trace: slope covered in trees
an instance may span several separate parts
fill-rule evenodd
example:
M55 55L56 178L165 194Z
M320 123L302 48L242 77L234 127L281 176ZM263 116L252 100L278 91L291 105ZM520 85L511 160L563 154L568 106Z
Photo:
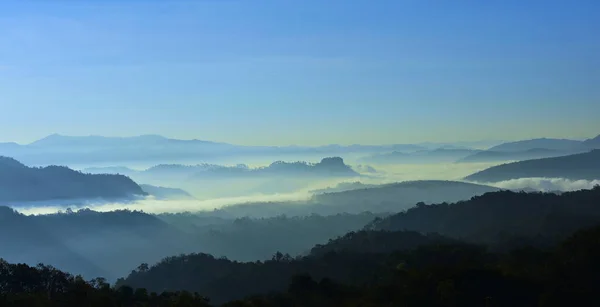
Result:
M325 243L329 239L360 228L375 218L376 214L366 213L354 215L342 214L327 216L279 217L255 219L245 218L233 219L187 213L152 215L135 211L97 212L85 209L55 214L30 216L20 214L7 207L0 207L0 256L11 262L21 262L33 265L42 262L87 278L101 276L113 281L127 273L141 262L154 263L167 256L194 252L208 253L241 261L267 260L277 251L294 255L307 253L316 244Z
M451 237L481 243L489 243L512 238L532 238L543 237L547 240L554 240L562 238L581 227L593 225L600 223L600 185L593 189L562 193L558 195L553 193L532 193L504 191L489 193L474 197L470 200L450 204L446 203L427 205L420 203L404 212L398 213L376 221L368 226L371 229L394 231L399 230L408 230L428 233L432 232Z
M587 273L579 263L565 263L560 260L575 257L583 264L593 266L585 253L598 254L600 250L599 241L591 235L600 233L598 228L569 237L581 228L600 224L600 187L594 189L561 194L494 192L455 204L421 205L404 213L373 221L363 231L353 232L313 248L308 256L296 258L276 252L271 261L242 263L200 254L166 258L156 265L133 272L117 284L158 289L197 291L221 302L246 296L252 293L269 293L273 291L285 291L286 280L292 278L291 288L300 287L309 298L329 301L332 297L322 296L320 285L349 290L337 298L348 304L357 298L348 293L363 293L357 296L374 305L396 303L418 306L445 306L443 301L448 300L457 306L476 306L491 297L499 306L514 304L552 306L546 297L556 295L556 299L562 299L574 289L569 288L571 282L579 283L575 274L587 281L594 281L598 277ZM293 292L284 294L260 297L261 303L274 303L281 299L290 304L302 297ZM560 278L565 266L579 269L565 282ZM259 298L236 302L241 306ZM587 286L584 295L593 295L591 287ZM441 288L448 292L444 294L436 292Z
M539 177L564 178L574 180L587 179L587 180L600 179L600 148L589 152L559 157L530 160L522 161L495 166L481 171L465 177L466 180L482 182L496 182L506 180L522 178Z
M11 158L5 157L0 157L0 202L22 202L67 199L102 198L111 199L122 198L146 194L136 183L126 176L118 175L96 175L86 174L61 166L50 166L41 168L29 167Z
M481 151L458 160L457 162L462 163L485 162L520 160L525 160L536 159L569 155L574 153L581 152L581 150L575 151L576 150L562 151L552 149L540 148L535 148L522 151L497 151L491 150Z
M319 194L312 197L312 201L324 207L336 208L348 212L360 212L364 211L379 212L398 212L409 208L413 206L418 202L433 203L446 201L451 202L468 199L474 196L483 194L488 192L499 191L500 189L490 186L454 181L428 180L422 180L420 181L408 181L383 185L362 189L358 189L340 192Z
M600 303L597 293L600 247L600 216L600 186L594 189L561 194L495 192L453 204L426 205L422 204L404 213L373 221L360 231L350 233L313 248L309 255L297 257L277 252L267 261L239 262L204 254L193 254L166 257L155 265L143 263L112 288L99 278L88 282L45 266L31 267L0 262L0 305L19 306L205 306L209 305L238 306L486 306L594 306ZM508 237L521 239L515 244L505 244Z
M36 306L146 307L217 306L342 306L524 306L597 306L600 302L597 292L600 250L600 226L581 230L554 247L543 250L529 247L516 249L506 253L491 253L483 247L459 243L433 243L385 254L374 253L331 252L321 256L294 260L278 253L269 261L258 263L237 263L201 254L167 258L155 266L140 265L128 278L111 287L102 277L88 281L45 265L33 267L0 261L0 305L5 306L25 307ZM165 279L172 281L164 288L202 288L205 293L194 293L187 291L166 292L128 286L127 283L162 287Z

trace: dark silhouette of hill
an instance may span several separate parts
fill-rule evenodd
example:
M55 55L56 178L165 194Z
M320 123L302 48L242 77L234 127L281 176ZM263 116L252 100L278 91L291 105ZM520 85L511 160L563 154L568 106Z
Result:
M156 186L145 184L139 184L143 191L150 195L160 199L194 199L194 197L184 190L177 188L170 188L166 187Z
M233 166L228 166L204 163L195 165L169 164L162 164L151 167L143 171L136 171L131 169L120 167L108 167L84 169L88 171L95 173L125 173L130 176L142 179L148 177L166 180L196 179L209 178L234 178L239 177L243 178L254 177L287 176L307 176L344 177L361 176L349 166L345 164L342 158L338 157L323 158L319 163L276 161L265 167L251 168L244 164L240 164Z
M194 174L192 178L198 178L207 177L211 178L216 177L257 177L280 176L302 176L348 177L361 176L349 166L345 164L342 158L338 157L323 158L319 163L297 162L292 162L276 161L265 167L253 168L249 168L244 165L240 165L232 167L215 167L207 168Z
M594 138L588 139L583 142L583 146L586 148L596 149L600 149L600 135L599 135Z
M423 181L411 181L373 186L360 189L314 195L308 200L281 202L254 202L225 206L203 214L226 218L249 217L274 217L279 215L296 216L304 216L313 214L326 215L333 215L343 213L359 214L364 212L383 213L390 213L402 211L413 206L420 201L425 201L429 203L464 200L488 192L501 190L494 187L469 183L448 181L425 180Z
M577 140L562 139L544 138L537 138L539 139L534 139L518 141L514 142L509 142L494 146L488 149L489 151L500 152L523 152L528 151L534 149L545 149L557 151L567 152L580 149L582 142Z
M5 157L0 157L0 202L17 202L65 199L75 199L104 198L109 199L126 198L135 195L145 195L144 191L134 182L126 176L116 175L96 175L86 174L61 166L50 166L41 168L29 167L11 158Z
M198 251L226 257L233 260L246 261L267 260L278 251L293 255L307 254L315 244L325 243L330 239L361 228L375 218L381 216L367 212L359 214L340 214L325 216L316 215L289 217L281 216L270 218L240 218L215 225L203 225L202 216L190 217L160 217L174 226L183 229L203 240L202 245L198 247Z
M411 207L418 202L433 203L446 201L451 202L468 199L474 196L494 191L500 190L494 187L469 183L453 181L429 180L422 181L409 181L384 185L363 189L358 189L340 192L328 193L313 195L312 201L322 206L347 212L360 212L364 211L379 212L398 212Z
M585 179L587 180L600 179L600 150L593 150L589 152L558 157L522 161L495 166L465 177L465 180L483 182L495 182L512 179L535 177L565 178L574 180Z
M579 306L594 306L600 303L597 293L600 247L600 187L561 194L494 192L455 204L419 205L406 212L373 221L362 230L349 233L313 248L310 254L296 257L276 251L267 261L240 262L198 253L167 257L153 265L142 262L126 277L112 287L100 278L89 282L42 265L35 268L0 261L0 304L10 306L176 306L209 306L208 297L212 305L235 306L358 306L466 306ZM115 225L129 224L131 217L145 225L149 218L141 213L127 213L128 219L114 219L121 214L109 216ZM84 212L52 216L59 219L71 218L84 213L94 217L87 229L97 229L97 213ZM62 231L74 233L71 225L63 225ZM468 242L486 242L486 246Z
M203 254L193 254L167 258L155 265L141 271L135 271L117 284L159 290L178 290L197 291L211 298L218 303L259 293L264 293L263 299L270 301L275 298L266 294L275 291L304 291L302 296L276 296L280 299L307 298L309 293L324 295L315 281L326 279L330 292L332 284L343 284L353 290L341 296L355 303L355 297L348 298L349 293L364 291L376 306L396 295L405 298L394 302L405 302L409 298L418 306L444 306L444 304L425 304L431 299L445 301L448 297L435 294L447 285L455 295L460 288L461 298L453 297L452 302L462 301L461 306L474 306L491 298L502 306L511 302L528 306L546 302L549 296L559 300L571 297L575 292L593 299L596 294L592 284L599 281L597 274L589 270L598 267L597 258L600 254L598 238L600 227L580 230L600 224L600 186L594 189L566 193L559 195L544 193L517 193L506 191L488 193L469 200L451 204L419 205L402 213L375 220L360 231L350 233L313 248L311 254L303 257L294 257L281 253L275 253L270 261L243 263ZM468 304L470 295L475 295L476 300ZM293 279L288 289L285 280ZM372 292L378 285L382 287L379 291ZM305 282L298 282L300 274Z
M136 267L141 262L155 262L169 255L196 251L200 245L192 236L179 230L154 216L139 212L122 210L109 212L96 212L85 208L76 212L69 210L64 213L46 215L26 216L13 212L10 208L0 207L2 223L0 223L0 243L2 247L0 256L10 261L35 265L43 262L73 273L82 274L87 277L104 277L114 281L118 277Z
M231 219L199 214L187 213L152 215L141 212L124 210L108 212L97 212L87 209L47 215L24 216L7 207L0 207L0 243L2 247L0 256L10 261L35 265L41 262L90 278L100 276L113 280L128 273L141 262L154 263L167 256L195 252L208 253L239 261L253 261L269 259L277 251L294 254L306 254L314 245L362 227L380 215L369 213L355 214L341 214L326 216L313 215L300 217L290 217L282 216L254 219L247 218Z
M334 250L323 255L295 259L280 253L275 254L271 260L263 262L241 263L204 254L193 254L167 258L153 266L143 263L125 279L120 281L113 287L100 277L87 282L81 278L44 265L33 267L21 264L12 264L0 259L0 304L4 306L24 307L37 306L91 306L95 307L152 306L172 307L191 306L205 307L222 305L226 307L245 306L446 306L538 306L542 307L565 306L596 306L600 303L597 294L600 248L600 226L580 230L562 242L548 249L540 249L530 246L503 253L490 252L483 247L458 242L441 243L416 233L357 233L346 237L360 245L368 246L372 243L363 241L364 236L384 238L381 245L407 238L409 242L422 242L413 248L400 248L391 253L339 251ZM200 290L195 293L179 289Z
M386 164L424 164L431 163L452 162L480 152L480 150L457 148L440 148L432 150L424 150L412 152L402 152L396 151L389 153L384 153L376 154L362 158L360 160L369 163Z
M509 161L512 160L524 160L535 159L569 155L581 151L581 150L560 151L558 150L542 148L535 148L522 151L499 151L489 150L478 152L472 155L470 155L456 161L460 163L483 162Z
M519 237L534 238L538 236L542 236L548 239L561 239L582 227L600 224L600 185L591 190L584 190L573 192L566 192L559 195L552 193L532 193L504 191L488 193L471 199L450 204L446 203L431 205L420 204L406 211L376 221L367 228L392 231L401 230L407 230L428 233L434 232L446 236L475 242L484 243L496 242L502 238Z

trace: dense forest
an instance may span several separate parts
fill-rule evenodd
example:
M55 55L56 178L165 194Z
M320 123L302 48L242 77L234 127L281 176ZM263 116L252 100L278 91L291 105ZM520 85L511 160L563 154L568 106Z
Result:
M61 166L50 166L41 168L33 167L28 167L14 159L0 156L0 202L19 202L69 199L98 198L113 199L126 198L136 195L143 195L147 194L136 183L126 176L118 175L96 175L86 174Z
M270 218L222 218L215 216L186 213L152 215L137 211L122 210L107 212L97 212L87 209L46 215L28 216L18 213L7 207L0 207L0 244L3 248L0 256L10 262L23 262L33 266L41 262L75 274L81 274L87 278L101 276L113 281L127 273L141 262L155 263L168 256L184 253L201 252L241 261L269 260L273 253L279 251L296 255L308 253L315 244L325 243L329 239L360 228L379 216L371 213L351 214L339 214L327 216L314 215L299 217L278 216Z
M526 306L539 302L543 305L554 302L545 298L555 294L555 288L568 287L559 291L574 291L558 277L563 264L554 262L566 252L599 252L597 237L590 241L580 242L582 236L589 240L599 233L600 228L568 238L582 227L600 225L600 186L592 190L585 190L558 195L547 193L516 193L507 191L495 192L454 204L418 205L414 209L369 223L361 231L353 232L314 247L309 255L296 257L276 252L269 262L238 262L203 254L193 254L167 258L152 267L144 266L117 284L159 290L183 290L200 292L219 303L248 296L254 293L268 293L274 291L285 291L285 281L296 275L311 275L311 282L304 280L316 290L320 280L325 279L327 283L342 283L353 293L375 289L392 291L377 299L389 299L396 282L403 284L402 288L413 289L396 298L410 302L413 298L415 306L434 298L424 290L447 286L457 302L464 300L467 306L478 306L487 297L493 297L495 306L527 302ZM398 270L408 273L417 280L395 280ZM566 249L561 247L574 244L590 244ZM428 302L432 306L444 306L444 302ZM575 254L584 261L588 255ZM343 295L337 299L354 300ZM597 277L582 275L584 279ZM545 285L546 281L558 284ZM525 301L515 299L521 296Z
M447 241L437 236L432 238L414 233L394 232L383 235L389 238L379 242L385 247L385 241L397 242L404 238L412 242L409 249L399 248L391 252L381 249L362 252L343 250L296 259L283 254L275 254L271 260L251 263L239 263L202 254L171 257L152 267L142 263L128 278L111 287L102 277L88 281L43 265L33 267L0 261L0 305L5 306L103 306L228 306L440 306L597 306L600 302L597 292L600 250L600 226L580 230L559 244L545 249L530 247L518 248L502 253L491 252L482 246ZM360 251L365 241L359 234L358 239L351 239ZM182 290L196 287L204 292ZM135 286L146 285L148 289Z
M315 246L308 253L292 254L274 251L267 260L243 262L231 260L224 256L195 253L167 257L153 265L142 262L126 277L111 286L102 278L89 281L43 266L12 265L5 262L0 266L0 302L12 306L205 306L211 305L238 306L531 306L589 306L599 304L595 286L599 283L597 259L600 255L600 186L593 189L559 194L541 193L490 192L466 201L428 205L422 203L404 212L385 217L364 216L372 221ZM154 217L141 213L122 212L114 216L85 211L52 216L48 218L61 220L62 231L74 234L79 230L72 224L86 214L88 220L83 221L90 230L108 222L97 223L105 218L117 225L130 223L132 213L138 221L138 234L149 232L148 222L171 225L165 221L191 218L174 216ZM281 226L269 228L272 224L295 228L303 223L289 224L283 217L278 220L237 220L237 226L252 237L268 241L270 231L277 231ZM4 211L2 225L20 226L20 233L38 224L21 215ZM176 231L182 239L196 227L206 227L201 217L193 217L192 221ZM41 236L37 242L52 245L53 233L35 232L30 236ZM253 249L252 239L237 238L243 249ZM240 235L224 231L217 241L227 241L227 237ZM324 224L334 224L333 220L313 216ZM148 247L138 246L140 259ZM155 232L147 236L151 241L158 237ZM280 235L279 243L286 239L286 235Z
M600 185L592 189L558 194L537 192L532 193L505 191L489 193L452 204L444 203L429 205L420 202L414 207L407 210L385 218L376 220L367 227L371 229L392 231L401 230L408 230L429 233L434 233L478 243L497 243L501 240L518 239L531 239L547 241L560 240L579 228L600 223Z
M589 152L558 157L540 159L528 160L494 166L466 177L466 180L481 182L495 182L512 179L538 177L561 178L576 180L584 179L589 180L600 179L600 149L596 149Z

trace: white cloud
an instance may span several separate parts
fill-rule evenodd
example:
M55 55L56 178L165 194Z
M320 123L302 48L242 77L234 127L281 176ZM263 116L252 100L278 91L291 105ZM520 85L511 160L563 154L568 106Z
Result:
M517 189L530 188L542 191L571 191L585 189L591 189L596 185L600 185L600 180L572 180L561 178L543 178L535 177L533 178L522 178L503 181L495 183L492 185L500 188L511 189Z

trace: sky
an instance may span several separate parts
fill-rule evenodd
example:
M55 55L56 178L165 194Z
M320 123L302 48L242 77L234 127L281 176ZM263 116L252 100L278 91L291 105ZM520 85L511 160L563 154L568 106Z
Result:
M277 145L368 144L466 141L493 139L512 140L539 137L584 138L600 135L600 1L565 1L467 1L391 0L365 1L337 0L322 1L260 0L167 1L151 0L1 0L0 5L0 141L30 142L50 134L125 136L155 134L184 139L201 139L248 145Z

